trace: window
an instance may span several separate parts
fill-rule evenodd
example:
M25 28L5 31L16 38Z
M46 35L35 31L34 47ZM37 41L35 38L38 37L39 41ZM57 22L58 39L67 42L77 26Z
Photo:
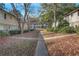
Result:
M78 17L79 15L79 10L78 12Z
M73 12L71 15L72 18L73 14Z
M6 12L4 15L4 19L6 19Z
M10 19L12 19L12 16L10 16Z

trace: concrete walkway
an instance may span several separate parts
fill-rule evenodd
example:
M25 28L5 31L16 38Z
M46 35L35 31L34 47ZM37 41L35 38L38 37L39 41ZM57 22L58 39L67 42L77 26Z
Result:
M54 39L64 37L69 36L73 36L77 34L68 34L66 35L57 36L45 38L43 39L47 40Z
M35 56L48 56L48 51L43 38L41 34L39 34L39 37L36 49L35 54Z
M13 36L15 37L8 37L12 39L17 39L22 40L20 39L25 40L38 40L38 38L32 38L28 37L30 38L26 37L19 37Z

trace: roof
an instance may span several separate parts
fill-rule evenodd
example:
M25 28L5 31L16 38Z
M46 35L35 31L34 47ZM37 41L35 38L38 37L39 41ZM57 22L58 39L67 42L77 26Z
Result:
M17 17L13 14L4 10L5 9L0 8L0 10L16 18ZM29 17L31 24L33 22L37 22L37 19L35 18ZM20 21L24 23L23 21L21 20ZM21 19L24 19L22 17L21 17Z
M16 18L16 16L4 10L5 9L0 8L0 10L1 10L6 13Z
M76 9L70 12L65 14L65 16L67 16L71 15L71 14L76 12L79 11L79 7L78 9Z
M14 18L17 18L15 15L9 12L5 11L4 9L0 8L0 10L14 17ZM20 22L23 22L20 20ZM22 19L22 18L21 18Z

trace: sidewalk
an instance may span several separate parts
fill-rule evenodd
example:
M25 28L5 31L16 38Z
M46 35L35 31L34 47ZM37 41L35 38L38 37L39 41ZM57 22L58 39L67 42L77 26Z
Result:
M66 34L68 35L64 35L56 36L52 37L44 38L46 40L55 39L64 37L69 36L73 36L77 34Z
M41 34L39 34L39 37L36 49L35 54L35 56L48 56L48 51L43 38Z

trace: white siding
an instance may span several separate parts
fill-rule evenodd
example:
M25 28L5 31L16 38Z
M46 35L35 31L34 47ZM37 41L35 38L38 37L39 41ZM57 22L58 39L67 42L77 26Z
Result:
M0 31L3 30L4 30L4 28L1 24L0 26Z
M6 14L6 20L4 17L5 12L1 10L0 11L0 30L14 30L18 29L18 24L15 17L7 13Z
M78 12L74 12L76 13L73 13L63 18L66 20L70 23L70 26L74 26L75 28L76 25L79 26L79 19ZM72 16L72 14L73 14L73 15Z

